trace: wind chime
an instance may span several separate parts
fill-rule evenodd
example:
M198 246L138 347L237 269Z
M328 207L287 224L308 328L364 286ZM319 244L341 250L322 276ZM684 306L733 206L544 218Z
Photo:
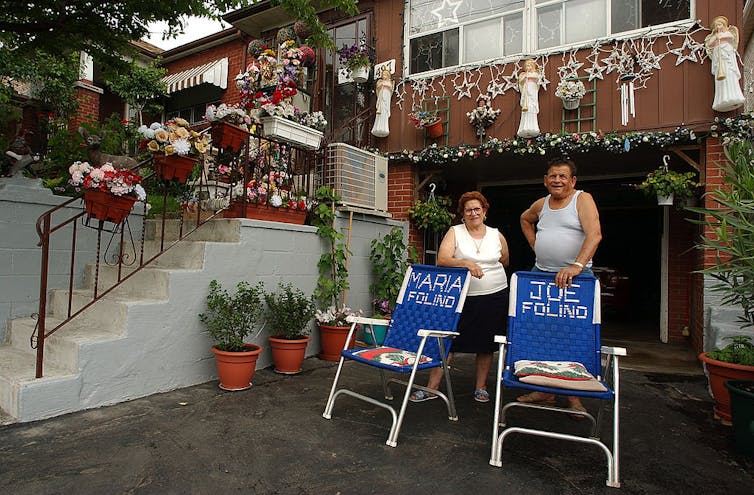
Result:
M633 118L635 118L635 93L634 80L637 76L633 73L627 73L620 77L621 84L620 88L621 108L621 124L625 127L628 123L629 114Z

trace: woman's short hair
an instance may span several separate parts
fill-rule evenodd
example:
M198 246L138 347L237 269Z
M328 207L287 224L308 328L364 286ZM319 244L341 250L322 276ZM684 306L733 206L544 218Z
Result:
M458 206L457 213L462 219L464 215L465 205L468 201L474 200L478 200L482 206L484 210L489 210L489 203L482 193L478 191L470 191L462 194L458 201Z

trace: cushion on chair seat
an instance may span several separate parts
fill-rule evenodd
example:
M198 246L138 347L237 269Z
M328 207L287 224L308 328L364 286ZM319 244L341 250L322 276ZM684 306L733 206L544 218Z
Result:
M359 351L353 352L352 355L368 360L387 365L399 367L406 366L412 366L416 359L416 353L391 347L386 347L382 346L377 348L370 348ZM432 358L422 355L418 364L424 364L432 362Z
M594 377L581 363L561 361L541 361L519 360L514 363L515 374L521 382L544 386L575 390L596 391L604 392L608 389Z

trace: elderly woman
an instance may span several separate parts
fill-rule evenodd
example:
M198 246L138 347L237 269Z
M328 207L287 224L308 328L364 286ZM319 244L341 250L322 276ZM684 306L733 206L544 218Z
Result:
M741 74L738 65L737 51L738 41L738 29L734 26L729 26L727 17L719 16L713 19L711 28L712 33L706 37L704 42L707 53L711 61L711 71L715 79L715 91L712 109L719 112L728 112L740 107L746 101L740 86Z
M504 333L506 329L508 300L508 286L505 268L509 262L509 253L507 243L503 235L495 228L485 225L489 204L485 197L477 191L463 193L458 202L458 211L463 223L451 227L442 240L438 253L438 265L467 268L472 276L467 296L457 329L460 334L452 344L453 352L476 353L476 377L474 399L480 402L488 402L490 398L486 384L487 377L490 371L495 350L494 335ZM441 368L432 368L427 388L438 389L444 372ZM437 398L437 396L418 389L409 399L416 402Z

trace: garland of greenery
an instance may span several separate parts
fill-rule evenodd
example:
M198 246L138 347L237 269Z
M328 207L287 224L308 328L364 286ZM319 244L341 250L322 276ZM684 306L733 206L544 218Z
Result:
M466 158L486 157L511 153L524 155L529 154L543 155L552 154L568 157L575 154L593 151L604 151L616 154L626 153L640 146L666 147L671 145L682 144L699 143L701 139L696 132L684 127L677 127L673 132L642 132L634 131L625 133L592 131L577 133L548 133L532 138L494 138L479 146L465 145L441 147L434 144L422 150L405 150L387 155L390 161L410 161L424 165L447 165ZM710 128L710 136L720 138L723 145L735 140L754 138L754 112L723 119L716 117Z

